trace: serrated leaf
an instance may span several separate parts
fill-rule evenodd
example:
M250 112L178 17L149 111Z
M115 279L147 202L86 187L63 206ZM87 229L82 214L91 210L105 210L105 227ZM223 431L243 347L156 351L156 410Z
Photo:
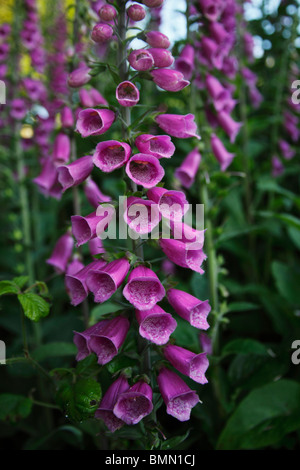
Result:
M277 443L288 433L300 428L300 385L294 381L288 380L281 380L264 386L252 391L239 405L228 421L220 437L216 449L225 450L256 449L266 447Z
M8 394L0 394L0 420L9 420L14 422L26 418L30 414L32 407L32 401L28 398L20 395Z
M42 318L48 315L50 310L50 306L48 302L46 302L43 298L36 294L29 292L30 293L19 294L18 299L23 309L25 316L31 320L37 322Z
M64 380L60 385L56 398L57 402L63 409L69 418L73 421L80 422L83 420L93 416L98 407L102 397L101 385L93 379L89 378L83 378L74 384Z
M0 282L0 296L8 294L18 294L20 291L19 287L12 281L6 281L6 280Z

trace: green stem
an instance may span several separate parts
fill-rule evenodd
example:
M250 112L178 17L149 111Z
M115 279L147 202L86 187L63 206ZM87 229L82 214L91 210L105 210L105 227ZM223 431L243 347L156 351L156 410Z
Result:
M126 32L127 26L126 2L122 0L119 13L118 32L119 37L118 42L118 64L120 79L123 81L127 79L128 73L126 60L127 58ZM148 346L148 342L139 336L139 350L141 354L142 372L148 374L151 369L151 352ZM127 140L130 138L128 130L131 123L131 109L128 107L121 107L122 129L123 138ZM143 244L138 240L132 240L133 245L133 249L137 256L142 260L144 260ZM135 182L131 181L130 184L132 192L137 192L137 186Z

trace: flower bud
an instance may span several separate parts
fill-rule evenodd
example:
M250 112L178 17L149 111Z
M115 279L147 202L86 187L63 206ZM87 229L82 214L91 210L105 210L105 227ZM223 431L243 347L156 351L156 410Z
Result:
M109 5L104 5L99 11L99 15L102 21L111 21L116 17L117 13L116 9L113 6Z
M127 10L127 14L130 19L135 22L136 22L140 21L144 19L146 15L145 9L140 5L134 4L135 5L131 5Z
M111 26L107 24L103 23L99 23L94 26L94 27L92 31L91 37L93 41L99 44L101 44L107 42L113 35L113 30Z

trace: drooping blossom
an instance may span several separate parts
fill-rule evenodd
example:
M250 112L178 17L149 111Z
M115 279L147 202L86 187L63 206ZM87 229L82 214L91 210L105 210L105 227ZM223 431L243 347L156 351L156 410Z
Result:
M141 134L136 138L135 143L136 146L141 153L151 155L159 159L162 158L170 158L175 152L175 146L172 142L170 136L166 135L159 135Z
M165 290L158 277L153 270L144 266L139 266L132 270L128 278L127 284L123 290L124 297L137 309L146 311L152 309L156 304L162 300L165 295Z
M58 240L50 257L46 260L47 264L52 265L58 273L62 273L66 271L67 265L70 258L72 254L74 244L74 240L69 231L62 235Z
M109 299L116 291L121 285L125 279L128 273L130 265L127 259L123 258L111 262L100 271L90 271L87 278L87 284L88 288L94 295L94 301L97 303L102 303Z
M155 119L160 128L168 134L175 137L180 138L186 138L195 137L200 140L200 137L197 133L197 126L195 122L195 118L193 114L184 115L168 114L161 114Z
M113 412L117 417L129 425L136 425L139 421L152 412L153 408L152 400L153 394L151 387L143 381L139 381L127 390L119 395L116 403L114 407Z
M128 160L131 154L131 147L127 143L123 143L113 140L101 142L96 146L93 159L94 164L104 172L111 172L123 166Z
M205 330L209 329L209 324L207 322L207 317L211 309L210 305L208 304L208 300L202 301L198 299L190 294L180 290L172 288L168 290L167 297L169 302L175 310L177 314L187 321L193 326L200 329Z
M189 208L189 204L184 193L180 191L170 190L164 188L158 187L150 189L147 193L147 197L155 202L158 206L158 208L162 215L163 216L168 219L177 221L181 220L188 210Z
M126 172L130 179L132 179L135 183L144 187L145 188L150 188L156 186L162 179L164 175L164 170L157 159L151 155L144 154L142 153L138 153L131 157L127 163L126 168Z
M82 137L86 137L91 136L104 134L111 126L115 119L115 113L108 109L99 109L91 108L89 109L81 110L78 115L76 130L80 133Z
M124 421L116 417L116 416L113 412L114 407L119 396L121 394L127 391L130 387L126 377L121 374L118 379L113 382L107 390L103 397L97 410L95 413L95 418L103 420L105 424L112 433L119 429L124 425Z
M65 283L66 289L71 300L72 305L76 306L83 302L88 295L88 289L86 283L87 276L90 270L96 270L104 268L107 263L102 260L96 260L74 273L70 272L66 273L65 279Z
M85 156L76 160L68 165L62 165L57 168L58 175L58 179L64 191L69 188L80 184L88 178L92 171L93 167L93 156Z
M165 347L164 351L164 355L169 362L180 372L185 375L189 377L197 383L204 384L208 382L205 376L205 373L209 365L209 362L207 358L205 353L196 354L188 350L178 346L169 344Z
M117 86L116 91L116 96L117 100L121 106L127 107L131 107L136 105L139 101L140 95L138 88L131 82L129 81L123 81Z
M196 148L190 152L183 161L181 165L175 171L175 177L178 178L182 186L186 188L190 188L193 184L195 180L201 161L201 155L197 148Z
M166 344L169 340L170 336L176 329L177 323L170 313L165 312L160 306L156 305L148 310L143 309L141 310L136 310L136 317L139 324L139 334L144 338L158 345L162 345Z
M142 234L151 233L154 228L159 224L161 217L158 209L156 204L151 200L147 200L132 196L130 196L125 200L126 205L124 215L124 220L133 231L141 235Z
M232 161L235 156L235 155L227 151L222 141L214 134L212 134L211 137L211 144L212 150L221 167L221 171L225 171L232 162Z
M167 69L156 69L151 72L152 78L156 85L165 90L173 92L177 92L188 86L190 82L184 79L184 77L182 73L175 70Z

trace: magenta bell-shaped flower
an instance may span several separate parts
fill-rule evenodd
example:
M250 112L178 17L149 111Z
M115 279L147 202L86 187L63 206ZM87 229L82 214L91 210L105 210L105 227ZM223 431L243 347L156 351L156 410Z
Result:
M121 315L110 320L101 322L102 324L102 328L96 332L92 332L90 336L89 342L89 346L90 350L96 354L98 359L98 364L103 365L111 361L118 353L119 348L121 347L124 342L130 326L129 320Z
M93 168L93 156L85 156L80 158L68 165L59 166L57 169L58 175L58 179L64 191L71 187L73 187L81 183L87 179L91 173Z
M139 324L139 332L142 337L158 345L166 344L169 340L170 336L175 330L177 326L177 323L170 313L165 312L162 308L156 305L149 310L136 310L136 317Z
M152 270L143 266L137 266L129 275L127 284L123 290L124 297L136 308L144 311L152 309L156 304L164 298L165 294L165 290L158 277Z
M70 157L71 150L71 146L70 139L66 134L60 133L56 136L54 143L53 154L53 160L56 162L64 163L69 161Z
M111 126L115 119L115 113L108 109L99 109L91 108L89 109L81 110L78 115L76 131L80 133L82 137L86 137L91 136L104 134Z
M135 425L145 417L151 413L153 409L152 398L153 395L151 387L143 381L139 381L126 391L120 394L114 407L113 412L117 417L129 425Z
M48 158L43 162L42 166L42 170L40 174L33 181L39 188L42 193L48 194L52 187L58 182L57 177L57 170L55 165L52 159Z
M161 369L157 378L157 382L164 401L167 408L167 413L182 422L190 420L191 409L199 403L199 398L195 391L192 391L178 375L165 367Z
M170 260L179 266L190 269L199 273L203 275L204 271L201 267L202 263L206 258L206 256L201 248L199 248L198 244L189 243L185 243L181 241L172 239L160 239L160 246L162 250Z
M281 161L277 156L273 156L272 159L272 175L273 177L277 177L284 173L284 166Z
M151 46L149 47L157 48L161 48L168 49L170 46L170 42L168 37L162 33L158 31L150 31L146 33L146 42Z
M75 215L71 217L72 229L73 234L77 242L77 247L82 245L106 230L107 227L111 221L113 216L112 208L108 207L103 207L99 206L97 212L98 213L94 212L84 217L83 216Z
M77 69L72 72L71 73L68 78L68 83L69 87L74 88L78 88L88 83L92 78L92 77L89 72L91 72L91 69L85 66Z
M154 59L151 53L147 50L143 49L138 49L140 50L135 50L130 53L128 57L128 59L130 66L134 69L138 71L147 71L153 68L154 66Z
M182 50L179 56L176 60L175 65L175 69L180 72L181 72L184 77L186 80L190 80L194 71L195 65L194 63L195 55L194 47L189 44L187 44Z
M128 273L130 266L130 264L127 259L123 258L121 259L115 260L110 263L100 272L95 272L91 271L87 278L87 284L88 288L94 295L94 300L98 303L102 303L109 299L120 286L123 282Z
M93 88L92 87L89 91L89 93L93 103L92 106L108 106L108 102L107 101L101 94L97 89Z
M100 254L104 254L106 251L103 245L103 243L101 239L97 237L88 242L89 249L91 256L96 257Z
M205 230L200 230L194 229L185 223L178 221L171 221L170 225L171 227L174 238L180 240L185 243L192 243L195 248L196 244L201 250L204 245L204 238Z
M171 158L175 152L176 149L174 144L172 142L170 136L164 135L156 135L142 134L137 137L135 141L135 145L141 153L151 155L159 159L162 158Z
M157 158L146 154L140 153L131 157L126 166L126 172L130 179L134 181L135 183L144 187L145 188L150 188L156 186L163 178L165 173L163 168L160 164Z
M88 293L88 289L86 283L86 279L88 274L92 269L95 271L104 268L107 263L102 260L96 260L80 270L75 273L67 273L65 277L65 283L66 289L71 300L71 304L75 306L79 305L87 297Z
M131 147L127 143L123 143L113 140L109 140L111 141L100 142L96 147L93 159L94 164L104 172L108 173L113 171L123 166L127 162L130 157L131 153Z
M102 44L110 40L113 35L113 29L109 24L103 23L99 23L94 26L94 27L91 34L91 39L98 44Z
M221 126L229 137L231 143L235 143L234 142L239 131L242 125L243 124L235 121L234 121L228 113L224 111L221 111L218 115L218 120Z
M201 52L203 56L209 63L211 65L217 69L220 70L222 69L223 65L224 56L225 52L223 48L211 38L209 37L202 37L201 44Z
M82 269L84 268L84 266L83 264L78 258L74 257L69 263L67 266L66 270L66 274L69 275L73 275L77 273Z
M18 98L11 100L10 111L10 115L13 119L17 120L21 120L25 117L27 112L27 108L25 100Z
M130 19L135 22L141 21L145 18L146 14L146 12L144 8L140 5L134 4L127 9L127 14Z
M73 128L74 126L74 119L72 109L68 107L64 107L61 111L61 122L63 127L66 128Z
M190 82L184 79L184 77L182 73L175 70L167 69L156 69L151 72L151 75L155 84L166 91L177 92L181 90L190 84Z
M287 160L288 160L292 159L295 155L296 153L294 149L292 149L292 148L288 142L282 139L280 139L278 143L279 147L283 157Z
M226 149L221 140L214 134L212 134L211 137L211 144L212 150L216 158L220 164L221 166L221 171L225 171L232 161L235 156L235 154L229 153Z
M161 217L157 205L153 201L135 197L130 195L125 202L126 204L126 209L124 213L124 219L130 228L130 229L139 234L144 234L149 233L160 223Z
M66 271L67 265L70 258L72 254L74 244L74 240L69 231L59 238L49 259L47 259L46 263L53 266L58 273L62 273Z
M124 425L124 421L116 417L113 411L115 405L119 395L127 391L130 387L126 377L121 374L118 379L113 382L105 393L95 414L95 418L103 420L105 424L112 433L119 429Z
M182 186L186 188L190 188L193 184L195 180L201 161L201 155L197 148L190 152L179 167L175 171L175 177L178 178Z
M180 138L186 138L195 137L200 140L200 136L197 133L197 126L194 120L195 116L192 114L185 115L165 114L161 114L155 119L160 128L168 134L175 137Z
M152 8L157 8L161 6L162 6L162 5L164 1L165 0L142 0L143 4L145 4L147 7Z
M85 181L84 190L86 197L89 202L93 207L98 208L99 204L111 201L111 197L107 195L103 194L95 182L90 178L89 178Z
M168 290L167 295L168 300L171 305L175 310L177 314L187 321L193 326L199 329L206 330L209 328L209 324L207 322L207 317L211 309L210 305L208 304L208 300L202 301L191 295L183 291L172 288Z
M221 0L199 0L199 5L202 11L204 16L210 21L217 21L222 11L223 5Z
M170 220L179 221L185 215L189 208L189 204L184 193L180 191L170 190L164 188L156 187L151 189L147 193L147 197L155 202L158 206L158 208L162 216Z
M166 358L178 371L187 376L196 382L201 384L205 384L208 382L205 376L205 373L209 365L209 362L205 353L196 354L190 351L175 345L169 345L166 346L164 350L164 354Z
M173 57L171 52L163 48L151 48L147 49L147 52L151 54L154 60L154 66L157 67L161 68L170 67L174 62L174 57Z
M79 96L81 105L86 108L91 108L94 106L92 97L90 95L89 91L84 88L81 88L79 91Z
M128 81L123 81L117 86L116 91L116 98L120 105L126 107L130 107L134 106L139 102L140 94L138 89L132 82Z
M76 346L78 351L76 357L76 361L80 361L84 359L91 354L91 350L89 344L91 334L101 332L109 320L104 320L90 327L82 332L73 331L74 334L73 341Z
M208 92L212 99L213 99L214 105L217 111L221 111L224 107L230 95L229 91L225 89L218 79L217 79L213 76L209 74L208 74L205 81Z

